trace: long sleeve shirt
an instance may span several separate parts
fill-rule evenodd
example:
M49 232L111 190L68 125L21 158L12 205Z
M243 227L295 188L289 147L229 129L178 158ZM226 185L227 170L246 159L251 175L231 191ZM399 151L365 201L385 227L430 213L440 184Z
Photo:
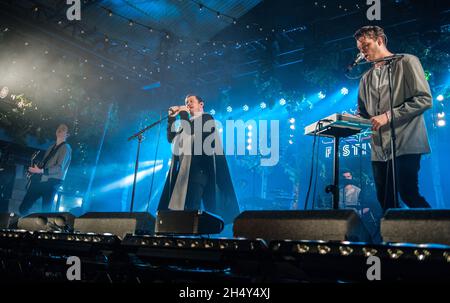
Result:
M409 154L422 154L431 153L423 113L432 106L432 98L429 85L427 81L421 64L418 58L412 55L407 54L392 63L393 113L390 113L390 99L388 69L387 64L377 68L373 67L363 75L360 81L358 99L358 109L360 116L369 119L375 116L387 113L394 119L396 138L396 148L397 156ZM391 159L390 134L389 123L373 133L372 138L372 152L371 157L372 161L387 161Z
M57 179L63 181L67 173L71 160L71 153L72 151L70 145L66 143L60 147L46 163L44 167L44 173L41 178L41 181L45 182L51 179ZM44 159L50 153L54 145L50 146L44 155Z

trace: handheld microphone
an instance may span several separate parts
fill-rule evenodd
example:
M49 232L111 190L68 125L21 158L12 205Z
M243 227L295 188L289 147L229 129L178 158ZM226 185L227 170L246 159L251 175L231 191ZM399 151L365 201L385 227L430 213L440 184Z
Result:
M169 112L171 115L178 111L179 110L179 106L173 106L169 108Z
M355 66L359 64L365 57L365 55L361 52L360 52L355 59L349 66L348 64L347 71L348 71L352 70Z

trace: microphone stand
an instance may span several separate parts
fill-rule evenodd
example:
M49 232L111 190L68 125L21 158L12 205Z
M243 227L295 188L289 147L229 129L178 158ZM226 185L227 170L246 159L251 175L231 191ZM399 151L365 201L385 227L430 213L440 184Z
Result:
M143 133L144 133L155 126L159 124L170 116L166 116L147 126L128 138L127 140L130 141L136 138L138 139L138 145L136 158L134 176L132 192L132 195L130 209L130 213L134 212L133 211L134 202L137 177L139 162L140 146L143 140Z
M397 182L397 171L396 166L397 168L396 157L396 138L394 118L393 107L393 103L394 103L392 91L393 90L392 85L392 62L405 56L401 55L394 55L388 56L377 60L371 61L371 63L386 62L388 68L389 92L390 97L389 102L390 113L391 113L389 123L390 127L391 141L390 139L392 162L393 189L394 195L394 208L399 208L399 196Z

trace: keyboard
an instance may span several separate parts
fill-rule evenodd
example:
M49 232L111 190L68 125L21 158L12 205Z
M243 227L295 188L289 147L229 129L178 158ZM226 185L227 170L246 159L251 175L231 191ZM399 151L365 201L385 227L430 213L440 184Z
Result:
M362 129L372 128L371 120L353 116L336 113L331 115L313 123L305 127L304 132L305 135L314 135L330 137L347 137L361 132Z

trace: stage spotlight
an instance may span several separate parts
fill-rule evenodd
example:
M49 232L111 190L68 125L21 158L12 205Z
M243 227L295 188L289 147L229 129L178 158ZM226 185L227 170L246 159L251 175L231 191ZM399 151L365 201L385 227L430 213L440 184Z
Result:
M437 101L442 102L444 100L444 96L441 94L437 96L436 99Z
M321 100L325 98L326 96L326 94L324 92L320 91L317 95L320 100L321 98Z
M247 135L248 137L252 137L252 132L250 130Z
M247 126L248 130L252 130L253 126L251 124Z
M252 143L252 139L250 137L247 141L247 143L251 144Z
M290 129L293 130L295 130L295 125L291 124L293 125L290 125Z
M443 112L441 112L437 114L437 117L441 119L445 117L445 113Z
M229 106L226 108L227 112L231 113L233 109L231 108L233 107Z
M211 115L215 115L216 113L217 112L213 109L211 109L210 112Z
M76 198L75 200L75 204L77 207L81 207L83 202L83 199L81 198Z
M290 139L289 142L290 146L291 145L294 143L292 139Z
M252 148L251 144L250 146L249 144L247 147L247 150L251 150Z
M244 105L242 109L244 110L242 111L248 111L249 110L249 106L248 105Z
M440 127L444 127L446 125L446 121L444 120L438 120L437 124L439 128Z
M341 94L343 95L347 95L349 92L348 88L344 87L341 89Z
M286 104L286 100L283 98L279 100L279 104L282 106L284 106Z
M263 109L264 109L268 106L267 105L265 102L261 102L260 104L260 108Z
M295 118L290 118L289 121L291 124L295 123Z

